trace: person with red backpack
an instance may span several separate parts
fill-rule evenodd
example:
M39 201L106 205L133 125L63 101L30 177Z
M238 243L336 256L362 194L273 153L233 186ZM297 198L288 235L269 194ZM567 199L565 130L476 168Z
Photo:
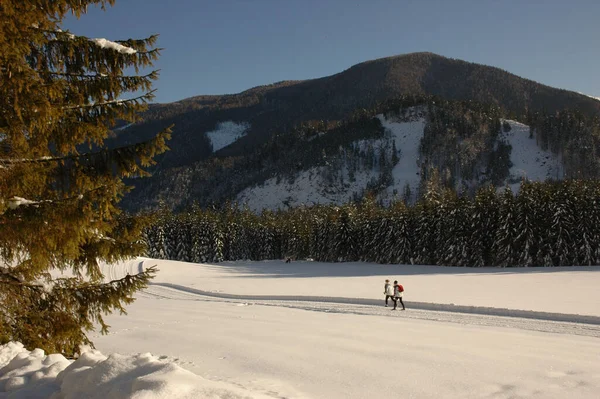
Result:
M391 310L396 310L397 308L397 303L399 300L403 308L400 310L405 310L405 306L402 299L403 295L404 289L402 285L398 284L398 281L394 281L394 299L393 297L394 304L394 308Z

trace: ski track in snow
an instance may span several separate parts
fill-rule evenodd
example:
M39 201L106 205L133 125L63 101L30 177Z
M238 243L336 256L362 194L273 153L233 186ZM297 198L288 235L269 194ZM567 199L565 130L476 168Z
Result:
M225 302L240 306L249 306L253 305L282 307L330 313L341 313L363 315L397 317L471 325L513 328L543 332L587 336L600 338L600 317L508 309L415 302L404 301L408 311L391 311L391 306L387 308L383 306L383 299L379 300L372 299L310 296L282 296L236 295L204 291L171 283L151 283L149 287L138 295L159 299L176 300L190 300L210 302Z

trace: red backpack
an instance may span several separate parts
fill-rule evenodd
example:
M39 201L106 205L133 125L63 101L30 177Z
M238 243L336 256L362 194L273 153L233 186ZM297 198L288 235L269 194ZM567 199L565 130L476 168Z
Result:
M402 285L400 284L398 284L398 288L399 292L404 292L404 289Z

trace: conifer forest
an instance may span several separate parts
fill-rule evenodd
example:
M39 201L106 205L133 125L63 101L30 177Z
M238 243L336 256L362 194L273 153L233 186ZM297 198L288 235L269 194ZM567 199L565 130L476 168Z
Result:
M177 214L164 210L156 214L154 224L145 231L149 257L190 262L210 262L291 258L330 262L362 261L366 262L480 267L485 266L515 267L589 265L600 264L600 182L593 180L567 180L558 182L524 182L516 195L508 188L499 190L492 186L480 189L472 198L430 183L422 199L412 206L400 201L384 207L368 197L362 201L341 206L320 206L295 208L284 211L265 211L258 215L230 204L219 210L194 207L191 211Z

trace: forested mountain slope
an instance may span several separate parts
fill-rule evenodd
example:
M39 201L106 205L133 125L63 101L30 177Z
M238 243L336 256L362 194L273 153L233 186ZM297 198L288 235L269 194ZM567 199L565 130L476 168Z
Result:
M126 199L125 205L131 209L154 207L162 200L170 206L181 206L196 201L204 204L237 198L241 190L275 177L273 171L287 170L291 151L316 157L329 150L310 145L308 140L297 142L297 136L310 136L317 133L335 133L335 143L344 145L373 136L375 130L383 131L381 121L371 120L379 113L441 100L458 101L463 109L484 108L493 110L494 117L528 123L534 120L538 124L566 109L577 110L581 117L591 120L600 114L600 101L578 93L552 88L514 75L497 68L447 58L429 53L414 53L360 63L336 75L305 81L286 81L254 88L238 94L214 96L199 96L168 104L153 105L145 115L143 122L118 130L113 142L121 144L140 141L161 127L175 123L175 132L170 143L171 151L160 159L153 178L132 182L137 187ZM444 137L454 127L437 125L434 138ZM283 167L264 168L265 153L269 153L269 166L283 161ZM232 176L227 171L235 165L245 165ZM306 170L308 164L295 162L297 170ZM207 185L211 190L209 195L198 185ZM560 134L567 138L571 134L563 129ZM292 160L308 156L295 154ZM432 141L424 143L431 147Z

